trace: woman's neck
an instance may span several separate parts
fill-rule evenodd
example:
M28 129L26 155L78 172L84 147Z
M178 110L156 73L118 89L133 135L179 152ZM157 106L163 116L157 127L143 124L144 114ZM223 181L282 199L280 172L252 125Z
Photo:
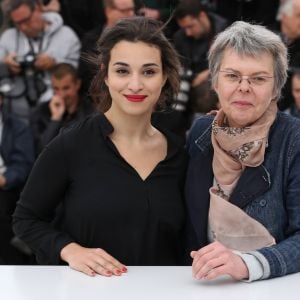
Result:
M123 114L121 115L112 110L108 110L105 115L112 125L114 130L111 136L114 139L125 139L128 141L139 141L151 136L157 131L151 124L151 114L147 115L131 116L133 115Z

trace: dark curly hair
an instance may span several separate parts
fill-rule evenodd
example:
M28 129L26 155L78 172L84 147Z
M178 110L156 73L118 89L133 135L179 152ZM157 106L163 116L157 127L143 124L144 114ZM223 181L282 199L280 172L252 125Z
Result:
M162 32L163 27L161 22L151 19L143 17L134 17L130 18L120 20L114 27L105 29L97 43L97 56L90 58L90 61L97 66L98 70L93 80L89 89L89 94L92 98L100 111L105 112L110 108L112 100L108 88L105 83L105 79L107 75L111 51L116 44L121 41L138 42L143 42L150 45L153 45L160 50L163 72L167 79L160 96L158 103L158 107L164 107L167 100L173 100L174 96L178 94L180 81L179 72L180 64L178 54Z

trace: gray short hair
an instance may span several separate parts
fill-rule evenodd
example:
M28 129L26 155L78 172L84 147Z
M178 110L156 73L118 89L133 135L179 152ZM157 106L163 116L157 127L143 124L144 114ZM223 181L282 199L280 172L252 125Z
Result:
M2 6L2 8L4 12L6 15L10 15L11 13L12 12L17 9L21 6L23 5L27 5L32 12L36 6L39 5L39 1L37 0L4 0Z
M282 1L279 7L277 15L277 19L279 22L282 18L283 13L284 14L290 16L292 16L294 13L294 1L296 0L286 0Z
M216 82L218 74L225 50L230 49L234 50L238 55L256 57L263 53L268 53L272 56L274 63L274 88L273 92L277 100L281 94L281 90L285 83L287 78L288 61L287 54L287 49L279 36L264 27L260 25L254 25L241 21L234 22L234 23L224 31L217 35L217 36L209 51L208 57L210 74L211 76L212 85L214 86Z

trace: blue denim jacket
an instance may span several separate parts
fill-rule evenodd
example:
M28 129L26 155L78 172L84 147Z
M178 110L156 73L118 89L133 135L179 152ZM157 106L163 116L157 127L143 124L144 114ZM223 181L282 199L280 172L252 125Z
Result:
M264 225L276 240L276 245L256 250L266 258L270 266L270 278L300 271L300 120L279 112L270 130L267 147L263 164L254 168L247 167L242 174L231 196L229 201L241 208L249 215ZM209 202L209 189L213 183L212 161L213 155L213 150L211 142L211 130L212 116L203 116L195 122L188 136L187 147L190 159L187 175L185 192L188 218L188 250L195 250L207 244L207 229Z

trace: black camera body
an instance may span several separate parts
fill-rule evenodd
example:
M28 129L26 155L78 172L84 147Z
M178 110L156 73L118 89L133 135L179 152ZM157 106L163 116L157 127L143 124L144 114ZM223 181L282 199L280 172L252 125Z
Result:
M22 70L28 69L32 69L34 68L34 64L36 57L34 53L29 52L23 56L20 55L15 57L16 62L19 63Z
M36 56L34 52L29 52L23 56L19 55L15 57L15 61L19 63L21 68L21 76L23 80L25 87L24 93L27 100L30 106L35 106L37 103L40 96L46 91L47 87L44 81L44 73L41 71L36 69L34 65L36 60Z
M190 96L191 84L191 83L193 79L193 74L192 70L184 68L180 70L180 88L175 102L173 106L174 109L180 111L186 111Z

